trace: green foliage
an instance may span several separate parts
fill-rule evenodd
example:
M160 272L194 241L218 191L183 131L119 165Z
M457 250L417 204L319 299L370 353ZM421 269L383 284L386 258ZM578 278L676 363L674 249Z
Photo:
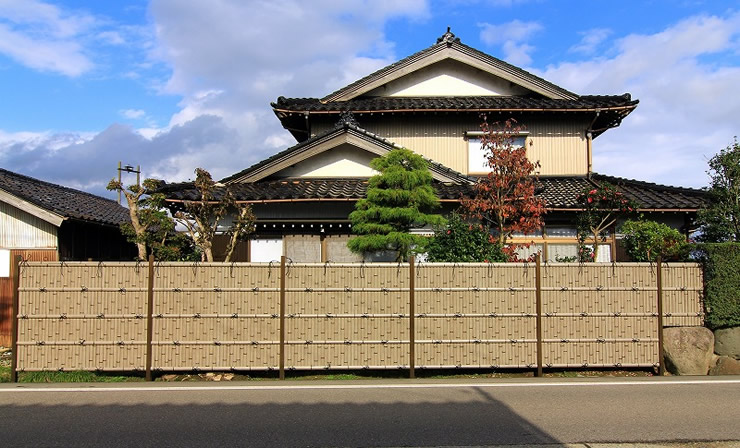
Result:
M579 261L594 261L598 258L599 243L606 239L606 234L615 224L618 220L636 212L639 206L636 202L626 197L613 185L603 181L598 187L585 190L575 198L582 209L577 218L577 223L579 238ZM590 248L585 244L591 244Z
M467 222L457 213L452 213L448 218L446 225L435 228L435 236L431 238L427 250L428 260L432 262L505 262L508 258L502 249L501 244L497 242L484 226Z
M690 244L686 241L686 237L677 230L658 222L643 220L628 220L621 226L620 231L624 236L623 243L627 253L633 260L638 262L655 261L659 255L666 261L684 261L689 260Z
M348 246L351 251L362 254L388 250L397 252L397 261L405 260L413 253L424 252L427 241L427 237L409 234L410 229L427 225L441 225L444 220L440 215L430 213L440 205L432 184L432 176L428 169L427 162L420 156L407 149L394 149L387 154L372 161L370 166L380 173L369 179L367 198L358 201L353 212L349 216L352 223L353 232L358 235L349 241Z
M697 245L697 251L704 265L705 296L704 300L706 312L705 324L712 329L735 326L740 325L740 243L706 243Z
M186 261L197 260L199 256L195 247L188 238L175 230L175 223L165 208L165 198L163 194L155 192L159 185L159 181L152 179L145 179L142 185L132 185L124 188L122 184L115 180L111 180L107 187L110 190L117 190L124 194L129 206L130 222L121 224L121 231L128 241L137 245L139 259L144 260L149 254L153 254L157 260L168 261Z
M710 242L716 242L731 241L740 242L740 145L736 138L733 144L722 150L709 161L709 174L711 178L710 187L708 191L709 204L707 208L699 211L697 221L700 226L701 233L699 237L699 241Z
M122 375L114 373L102 372L80 371L40 371L36 372L21 372L18 377L18 382L23 383L76 383L103 382L107 383L118 382L133 382L144 381L144 377L131 375Z

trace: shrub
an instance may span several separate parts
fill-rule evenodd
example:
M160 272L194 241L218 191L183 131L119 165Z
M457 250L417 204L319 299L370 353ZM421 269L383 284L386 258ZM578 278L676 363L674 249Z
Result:
M435 236L430 239L427 249L428 260L434 262L507 262L507 256L502 250L501 245L497 243L484 226L467 222L457 213L452 213L446 225L435 229Z
M740 325L740 243L708 243L696 245L697 252L704 265L705 285L705 299L704 297L706 315L705 322L706 326L713 329Z
M690 246L685 236L677 230L659 222L644 220L628 220L621 227L620 232L624 234L623 242L627 253L634 261L642 262L649 261L656 261L659 254L665 261L684 261L689 259Z

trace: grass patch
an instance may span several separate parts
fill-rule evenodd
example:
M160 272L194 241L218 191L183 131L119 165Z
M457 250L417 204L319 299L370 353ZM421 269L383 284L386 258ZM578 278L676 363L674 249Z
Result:
M144 381L144 377L131 375L123 375L115 373L82 371L41 371L39 372L20 372L18 376L18 381L24 383L69 383L92 382L104 382L108 383L117 382L131 382Z
M11 376L11 371L10 366L0 366L0 383L10 382Z

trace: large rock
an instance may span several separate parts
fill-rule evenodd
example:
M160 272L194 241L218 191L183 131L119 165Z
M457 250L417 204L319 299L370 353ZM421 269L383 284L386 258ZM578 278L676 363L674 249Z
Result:
M735 327L715 330L714 335L715 337L714 352L721 356L728 356L736 359L740 359L740 326Z
M716 365L710 369L709 374L712 375L740 375L740 361L728 356L721 356L717 361Z
M664 349L666 368L675 375L706 375L711 365L714 347L714 336L711 330L704 327L678 327L664 329Z

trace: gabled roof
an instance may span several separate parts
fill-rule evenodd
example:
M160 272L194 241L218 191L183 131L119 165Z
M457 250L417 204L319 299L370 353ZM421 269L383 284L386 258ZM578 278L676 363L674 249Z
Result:
M0 199L57 226L65 219L73 219L115 226L130 220L129 211L112 200L81 191L54 184L16 173L0 168Z
M285 167L299 162L342 143L348 143L380 156L397 147L395 143L369 132L358 126L351 114L344 114L335 127L286 149L235 174L222 179L220 183L229 184L259 181L279 171ZM440 181L461 183L470 183L471 179L462 174L435 162L429 161L429 168L434 178Z
M617 177L593 174L591 178L575 176L539 177L536 195L546 200L547 208L551 210L578 210L577 195L586 190L595 187L601 182L608 182L614 185L628 197L640 204L640 209L644 211L670 211L693 212L706 205L706 192L702 190L667 186ZM355 201L365 197L367 190L367 179L312 179L300 178L264 181L232 185L232 192L238 201L254 203L270 202L341 201ZM459 184L435 181L434 186L441 201L454 202L473 193L473 184L467 183ZM170 202L178 202L199 199L198 191L194 188L192 183L166 185L159 191L164 192ZM218 187L216 194L217 198L225 192L225 187Z
M557 99L575 99L579 96L528 72L487 54L463 44L448 28L447 32L437 39L437 43L427 48L387 66L328 95L321 99L322 102L345 101L355 98L381 85L404 76L409 73L445 59L454 59L519 85L548 98Z

